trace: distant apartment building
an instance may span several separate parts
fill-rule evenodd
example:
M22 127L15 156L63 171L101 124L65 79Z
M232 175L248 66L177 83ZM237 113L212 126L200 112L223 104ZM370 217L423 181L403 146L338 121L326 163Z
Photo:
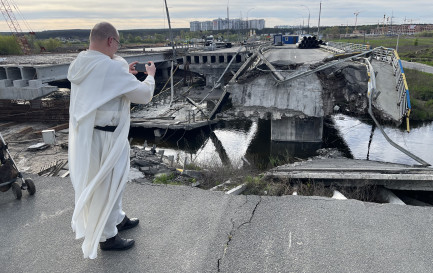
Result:
M201 22L201 28L198 30L206 31L213 30L213 22L211 21L203 21L205 22Z
M249 24L249 28L253 29L257 29L260 30L264 28L265 26L265 20L263 19L256 19L252 20L249 20L248 23Z
M227 20L224 20L220 18L216 19L215 19L211 22L213 22L213 30L216 30L227 29Z
M216 30L216 31L229 29L233 30L250 29L256 29L260 30L265 28L265 20L263 19L241 20L243 19L232 19L228 20L227 18L223 19L219 18L211 21L194 21L190 22L190 31L201 31Z
M190 31L200 31L201 29L201 22L197 21L193 21L191 22L190 23Z

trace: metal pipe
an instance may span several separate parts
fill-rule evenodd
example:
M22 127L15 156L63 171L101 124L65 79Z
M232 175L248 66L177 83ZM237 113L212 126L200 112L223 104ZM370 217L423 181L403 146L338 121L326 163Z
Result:
M172 53L171 72L171 92L170 107L171 107L173 100L174 96L173 77L173 69L176 52L175 54L175 48L173 38L173 34L172 32L170 19L169 12L166 0L164 0L165 4L167 17L169 28L169 32L170 40L172 47Z

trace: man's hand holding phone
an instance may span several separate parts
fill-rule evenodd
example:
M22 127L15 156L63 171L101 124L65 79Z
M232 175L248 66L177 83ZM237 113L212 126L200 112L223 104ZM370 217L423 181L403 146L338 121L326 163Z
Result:
M138 72L144 72L144 73L154 77L156 72L156 66L155 68L154 62L150 61L146 63L136 63L135 66L135 70Z

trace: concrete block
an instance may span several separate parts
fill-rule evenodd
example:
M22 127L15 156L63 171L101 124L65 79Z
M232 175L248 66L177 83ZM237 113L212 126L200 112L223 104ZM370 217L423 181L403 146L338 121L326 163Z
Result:
M5 80L0 80L0 88L10 87L13 86L12 80L8 79L3 79Z
M29 87L34 88L38 88L42 87L42 80L29 80Z
M13 82L13 86L18 88L23 87L27 87L29 83L28 82L30 81L26 80L14 80Z
M42 131L42 135L43 139L46 144L55 145L56 143L55 130L51 130L53 129L49 130L44 130Z

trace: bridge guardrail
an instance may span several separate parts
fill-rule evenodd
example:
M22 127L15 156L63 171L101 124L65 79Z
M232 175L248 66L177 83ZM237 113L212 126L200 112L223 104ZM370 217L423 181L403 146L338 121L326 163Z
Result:
M396 85L396 90L398 94L399 101L397 103L400 109L400 113L401 117L406 117L407 125L407 131L409 131L409 118L411 110L410 95L409 90L404 71L403 66L399 57L397 51L391 48L377 47L373 52L373 57L381 61L389 63L393 66L394 73Z
M430 164L412 153L396 143L388 136L382 127L374 116L372 109L372 98L374 94L376 91L376 82L375 73L373 67L370 62L368 58L366 58L365 61L367 67L367 71L369 79L368 84L368 93L367 93L369 105L368 110L368 112L372 118L374 122L381 132L387 141L394 147L407 155L416 161L420 163L423 167L427 167L431 165ZM398 59L398 54L395 53Z
M371 46L369 45L358 44L341 42L327 42L328 46L341 50L342 50L345 52L359 52L371 50Z

